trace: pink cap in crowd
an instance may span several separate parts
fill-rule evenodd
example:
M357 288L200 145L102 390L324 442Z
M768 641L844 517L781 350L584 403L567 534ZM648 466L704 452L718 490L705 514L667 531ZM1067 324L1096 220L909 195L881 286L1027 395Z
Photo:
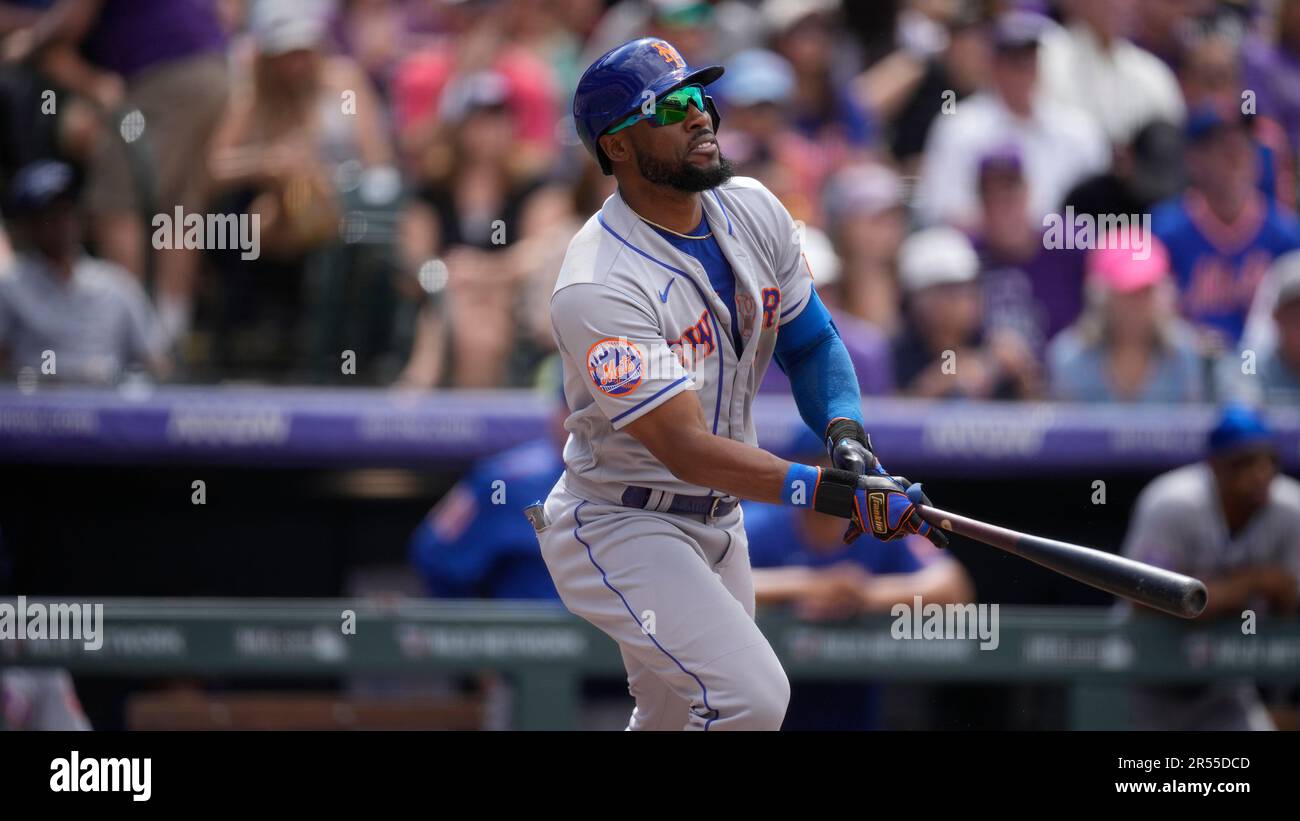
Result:
M1092 251L1088 258L1088 277L1110 291L1131 292L1160 282L1169 274L1170 266L1168 254L1162 243L1153 236L1148 238L1149 248L1145 249L1149 254L1130 248L1106 248Z

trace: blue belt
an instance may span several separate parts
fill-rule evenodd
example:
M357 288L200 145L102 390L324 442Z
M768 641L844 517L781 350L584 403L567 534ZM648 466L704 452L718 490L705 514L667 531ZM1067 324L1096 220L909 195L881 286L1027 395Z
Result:
M665 512L677 514L700 515L715 518L726 515L733 511L738 504L738 500L725 501L723 496L688 496L674 495L671 504ZM645 509L653 492L649 487L628 486L622 495L621 503L625 506Z

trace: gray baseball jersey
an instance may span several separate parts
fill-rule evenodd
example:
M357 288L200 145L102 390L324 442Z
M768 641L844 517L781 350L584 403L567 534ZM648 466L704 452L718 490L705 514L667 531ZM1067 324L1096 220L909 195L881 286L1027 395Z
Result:
M1155 479L1141 492L1125 543L1124 554L1150 564L1201 578L1219 577L1246 566L1264 564L1280 566L1300 578L1300 482L1285 476L1276 476L1270 488L1270 502L1236 536L1229 536L1210 467L1201 461L1169 472ZM1141 729L1269 729L1272 725L1253 685L1247 682L1225 682L1207 686L1138 688L1134 693L1135 722ZM1258 614L1267 615L1267 604L1262 601L1249 604Z
M789 683L775 654L753 621L754 595L741 507L717 517L668 513L674 495L717 495L715 490L684 484L623 428L683 391L696 390L709 429L717 435L757 445L751 402L771 361L780 326L797 316L812 298L812 275L802 251L802 232L776 198L754 179L738 178L700 195L707 222L735 276L740 351L732 339L730 309L715 292L701 264L663 239L615 193L571 241L550 305L553 329L563 362L568 416L564 473L544 505L550 524L538 533L543 555L564 605L619 642L636 704L629 729L778 729L789 699ZM644 509L621 506L622 493L630 484L654 490Z
M6 668L0 675L0 728L11 730L66 731L72 730L81 731L92 729L77 697L71 676L64 669Z
M1156 478L1140 494L1125 543L1125 554L1140 561L1199 577L1222 576L1247 565L1268 564L1286 567L1300 579L1300 482L1283 475L1276 476L1270 488L1270 501L1243 530L1234 536L1228 534L1212 473L1207 463L1199 462L1176 469Z
M677 494L704 495L711 491L680 482L623 428L684 390L697 390L710 429L714 434L757 445L750 406L772 358L779 326L798 315L812 293L812 277L802 250L802 231L778 200L755 179L737 178L701 195L705 216L736 277L736 304L743 347L738 353L730 340L730 310L714 291L699 261L673 247L633 212L616 192L571 241L550 304L554 333L564 364L566 399L572 412L565 425L570 434L564 453L567 478L595 495L612 493L617 485L636 485Z

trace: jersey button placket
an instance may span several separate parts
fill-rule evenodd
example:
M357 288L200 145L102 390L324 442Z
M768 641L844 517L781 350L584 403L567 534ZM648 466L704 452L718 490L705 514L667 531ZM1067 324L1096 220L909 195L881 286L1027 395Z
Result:
M752 338L747 342L742 338L741 343L744 347L738 351L731 381L728 421L728 428L731 438L743 441L745 430L745 419L744 410L746 398L757 392L757 386L752 384L752 365L756 340ZM725 256L728 251L734 256L732 264L737 294L744 293L752 300L754 296L749 283L752 277L749 257L738 243L719 238ZM737 317L737 324L743 327L743 318ZM734 435L738 429L740 437ZM737 311L740 306L737 299Z

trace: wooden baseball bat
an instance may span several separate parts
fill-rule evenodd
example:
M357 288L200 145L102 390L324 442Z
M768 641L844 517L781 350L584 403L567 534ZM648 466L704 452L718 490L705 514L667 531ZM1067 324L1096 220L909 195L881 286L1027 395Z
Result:
M918 514L934 527L968 537L1026 559L1085 584L1178 617L1188 619L1195 618L1205 609L1208 599L1205 584L1197 579L1100 550L1032 535L975 520L926 505L917 505Z

